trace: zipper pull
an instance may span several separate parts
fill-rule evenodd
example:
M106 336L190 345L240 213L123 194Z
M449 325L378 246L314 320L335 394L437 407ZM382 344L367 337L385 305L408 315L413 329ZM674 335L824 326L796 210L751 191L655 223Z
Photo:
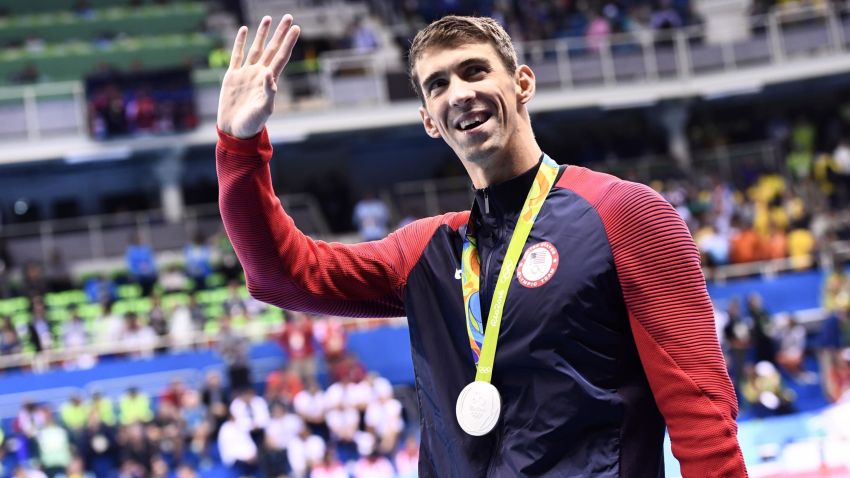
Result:
M485 214L489 214L489 198L487 190L485 188L484 194L485 210Z

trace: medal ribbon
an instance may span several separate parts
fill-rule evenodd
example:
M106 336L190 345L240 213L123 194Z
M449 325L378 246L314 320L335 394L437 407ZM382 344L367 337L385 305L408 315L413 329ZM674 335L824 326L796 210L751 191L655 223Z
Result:
M480 293L480 262L473 228L468 226L462 249L462 285L467 329L473 358L477 366L475 381L491 382L495 353L504 306L510 284L523 248L536 218L557 177L559 166L545 154L523 206L507 249L504 261L501 267L488 314L486 333L481 320Z

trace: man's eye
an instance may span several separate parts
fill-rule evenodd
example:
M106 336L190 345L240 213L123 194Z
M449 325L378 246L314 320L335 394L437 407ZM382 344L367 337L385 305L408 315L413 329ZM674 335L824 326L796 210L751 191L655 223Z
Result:
M445 80L435 80L428 85L428 90L429 92L433 92L444 86L446 84Z

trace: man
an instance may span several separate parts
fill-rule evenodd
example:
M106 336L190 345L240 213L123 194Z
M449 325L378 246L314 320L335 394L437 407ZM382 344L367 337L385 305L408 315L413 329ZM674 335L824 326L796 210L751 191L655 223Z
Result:
M287 309L346 316L408 316L421 417L420 476L607 476L640 477L663 475L662 442L666 421L684 476L746 476L746 471L736 437L737 404L715 334L712 309L701 272L698 252L685 226L672 207L649 188L574 166L557 166L535 142L526 105L535 95L535 76L529 66L519 65L509 37L494 20L447 16L418 33L410 49L410 74L423 103L419 110L427 135L444 140L456 152L477 190L473 210L418 220L380 241L345 246L313 241L297 231L273 192L268 165L272 152L264 125L272 111L277 82L301 30L286 15L265 48L271 18L264 18L247 56L242 56L248 29L240 28L220 96L217 157L222 220L246 272L249 290L257 298Z

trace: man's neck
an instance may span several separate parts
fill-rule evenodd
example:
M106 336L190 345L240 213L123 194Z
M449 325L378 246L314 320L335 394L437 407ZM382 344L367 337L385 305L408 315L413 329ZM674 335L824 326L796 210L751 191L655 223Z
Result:
M535 141L529 148L524 148L520 151L507 151L498 157L491 158L483 162L462 161L476 189L481 189L501 183L520 175L535 166L542 155L542 151Z

